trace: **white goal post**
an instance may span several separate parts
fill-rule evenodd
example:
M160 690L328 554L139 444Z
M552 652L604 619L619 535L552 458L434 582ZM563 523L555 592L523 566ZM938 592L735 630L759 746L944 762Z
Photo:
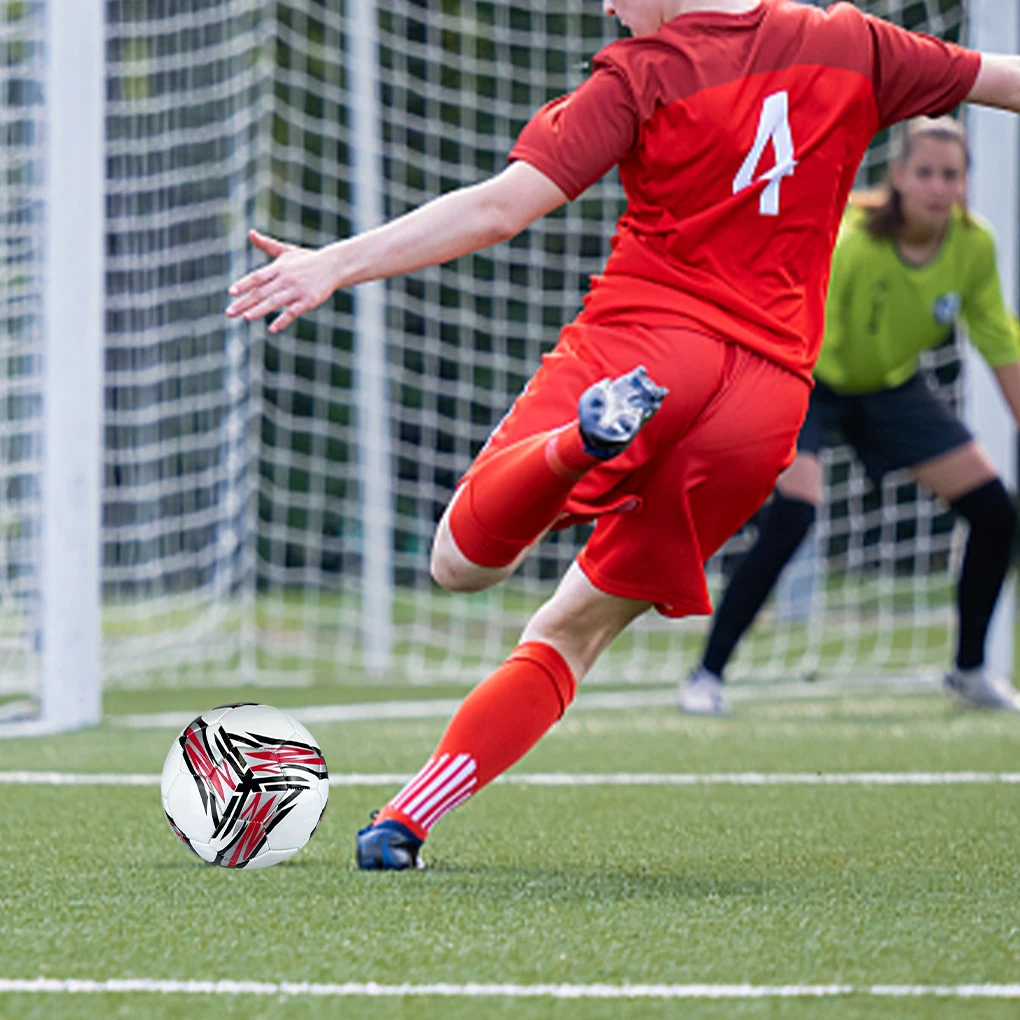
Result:
M41 249L41 378L32 379L29 385L41 385L41 440L34 454L40 457L39 485L43 496L38 521L39 583L36 632L27 634L39 653L38 717L17 726L18 734L75 729L97 723L101 716L100 637L100 480L104 307L104 0L77 0L72 4L46 4L41 87L45 100L45 114L38 124L42 171L34 183L43 197L38 206L43 238ZM28 658L19 657L20 662L31 671Z
M999 264L1007 305L1015 310L1020 309L1020 122L1016 116L1000 111L971 107L968 112L968 127L974 164L971 182L973 208L991 222L997 238ZM1015 490L1017 482L1017 428L988 367L972 348L968 348L965 405L968 423L987 449L1008 487ZM969 42L974 48L989 52L1020 52L1020 5L994 0L970 0ZM989 664L1004 675L1012 675L1015 661L1016 585L1012 574L1007 581L992 621L988 647Z
M615 174L506 245L413 276L340 294L280 336L225 320L226 286L261 260L245 240L249 225L298 244L321 245L497 171L525 119L544 102L582 82L592 54L619 34L615 21L573 0L461 0L455 5L413 5L400 0L178 0L172 5L84 0L0 0L0 280L0 734L76 728L98 721L102 686L471 682L499 662L584 539L580 529L551 537L507 585L475 597L447 596L427 576L431 531L459 476L580 303L589 276L603 264L622 195ZM896 473L876 494L845 447L827 454L828 496L816 533L734 661L733 674L758 678L935 673L950 661L952 581L963 537L945 509ZM994 223L1009 298L1018 301L1017 119L972 113L973 206ZM676 681L700 651L706 620L667 621L650 614L612 646L589 682ZM926 368L963 406L1008 479L1014 482L1014 432L989 375L969 362L962 394L956 346L926 357ZM871 12L953 40L967 35L962 0L859 0ZM970 44L1020 52L1018 12L1000 0L970 0ZM1010 670L1015 609L1011 588L994 623L993 661ZM754 538L754 521L709 566L710 583L717 594L741 550ZM887 160L888 138L880 137L867 158L861 182L877 180Z

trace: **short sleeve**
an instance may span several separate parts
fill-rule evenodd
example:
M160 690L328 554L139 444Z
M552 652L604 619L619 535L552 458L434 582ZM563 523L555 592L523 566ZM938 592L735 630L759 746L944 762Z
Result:
M873 84L882 128L918 115L938 116L948 113L966 99L973 87L981 65L981 54L921 33L907 31L877 17L865 15L874 51Z
M977 252L969 274L969 285L963 297L962 314L968 328L969 338L991 367L995 368L1020 361L1020 341L1016 321L1005 308L997 265L994 237L982 230L976 244Z
M510 161L521 160L533 166L554 181L571 200L576 198L626 156L636 144L639 130L639 115L629 86L621 71L610 63L597 67L591 77L573 92L550 102L536 113L522 131L509 156Z

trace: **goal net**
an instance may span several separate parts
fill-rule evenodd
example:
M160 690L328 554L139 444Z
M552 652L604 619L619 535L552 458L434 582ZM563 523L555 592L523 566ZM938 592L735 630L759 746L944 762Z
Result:
M39 682L37 635L39 608L38 585L42 419L41 363L42 341L41 313L43 232L40 220L42 151L40 134L43 24L39 5L0 3L0 259L0 661L3 673L0 690L34 693Z
M535 108L582 82L592 55L618 33L597 4L378 0L372 66L359 57L351 31L354 0L182 0L170 6L126 0L106 6L106 310L102 525L102 672L105 685L359 682L366 676L365 647L377 648L371 675L417 683L476 679L503 656L585 539L581 530L553 535L506 586L475 596L449 596L430 583L427 564L432 531L459 477L580 303L590 275L602 266L622 198L615 173L508 244L386 285L383 336L366 324L364 298L345 292L280 336L225 320L226 284L260 261L245 242L249 225L302 245L319 245L349 233L374 192L387 218L500 169L517 133ZM739 669L763 676L917 670L949 660L955 528L945 509L897 474L876 493L845 448L827 455L828 495L818 528L737 659ZM42 0L0 0L2 321L0 369L0 692L31 691L38 678L39 531L42 370L39 357L41 132L44 128ZM707 621L668 622L650 614L612 647L596 675L607 681L675 679L693 663ZM949 0L877 0L859 5L909 27L958 40L965 26L960 3ZM366 394L373 386L371 351L384 350L383 431L366 441ZM956 400L960 363L954 346L930 358L925 370ZM709 566L715 591L754 536L753 521ZM861 177L872 181L884 170L888 139L879 138ZM372 175L359 174L357 157L377 145L380 159Z

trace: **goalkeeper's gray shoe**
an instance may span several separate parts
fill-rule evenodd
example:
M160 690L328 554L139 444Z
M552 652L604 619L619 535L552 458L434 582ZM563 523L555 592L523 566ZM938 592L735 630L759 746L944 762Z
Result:
M1020 696L1011 685L1009 680L990 671L986 665L966 670L955 668L946 674L944 681L945 687L959 701L969 706L1016 712L1020 712Z
M731 711L724 695L724 685L721 679L700 665L678 689L677 706L681 712L692 715L709 716L718 716L727 714Z

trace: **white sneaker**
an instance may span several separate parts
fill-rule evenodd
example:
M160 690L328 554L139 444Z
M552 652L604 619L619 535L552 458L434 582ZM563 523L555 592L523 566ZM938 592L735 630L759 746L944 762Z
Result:
M728 714L730 710L728 703L723 693L724 686L722 680L704 668L699 666L678 689L677 700L677 708L686 714L706 716Z
M944 684L948 691L963 703L970 706L1020 712L1020 697L1011 685L1008 679L993 673L984 666L966 670L955 668L945 675Z

